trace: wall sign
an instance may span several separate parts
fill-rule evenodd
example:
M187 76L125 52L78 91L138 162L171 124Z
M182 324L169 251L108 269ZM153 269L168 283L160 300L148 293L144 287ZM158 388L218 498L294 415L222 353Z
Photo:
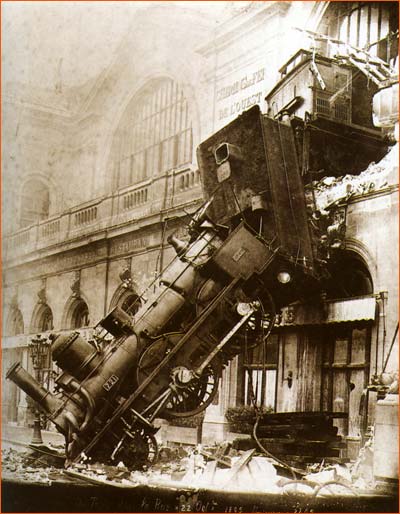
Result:
M261 104L263 97L263 90L262 83L265 78L265 68L263 67L243 75L238 79L225 86L218 89L216 93L216 116L218 122L231 117L235 117L243 111L248 109L256 104Z

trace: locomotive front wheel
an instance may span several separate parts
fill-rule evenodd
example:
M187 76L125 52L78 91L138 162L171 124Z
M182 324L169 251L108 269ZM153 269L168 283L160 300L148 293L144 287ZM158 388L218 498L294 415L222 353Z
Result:
M141 469L146 465L152 465L157 461L158 455L158 446L155 437L151 434L146 433L141 430L135 430L131 432L126 430L125 433L126 436L123 443L114 458L114 461L122 461L125 466L129 469Z

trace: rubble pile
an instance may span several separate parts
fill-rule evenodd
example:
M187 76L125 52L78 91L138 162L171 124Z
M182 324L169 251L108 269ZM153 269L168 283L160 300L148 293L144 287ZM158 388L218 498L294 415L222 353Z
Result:
M144 485L155 489L228 491L238 493L262 493L284 495L304 495L312 497L369 494L376 489L372 468L373 456L373 434L360 453L358 460L352 464L334 464L323 461L317 464L308 464L306 471L288 466L284 474L281 464L272 457L259 452L254 448L241 451L228 442L212 446L181 447L172 448L165 446L160 449L158 461L150 467L141 471L131 471L121 462L114 466L96 463L71 463L66 469L49 465L47 456L25 448L7 448L2 450L3 478L32 483L38 483L50 486L52 482L58 480L63 476L98 485L132 489Z
M363 493L370 493L374 488L370 455L374 444L370 441L360 454L359 460L354 464L317 464L309 466L308 471L301 476L293 472L293 478L280 476L280 467L273 459L259 453L254 449L243 451L235 450L228 444L205 448L200 445L189 450L180 449L187 454L177 460L174 452L170 452L171 460L161 457L161 462L144 471L129 471L122 462L115 466L107 466L100 464L73 464L64 472L69 476L97 484L128 488L132 488L142 485L158 488L197 490L201 489L249 493L292 494L309 495L313 497L322 496L341 496L346 495L357 496Z
M38 483L47 485L51 485L52 481L61 475L59 468L54 465L50 465L50 459L45 455L29 449L17 449L10 447L2 449L2 478L20 481L25 481L31 483Z
M362 172L358 175L352 175L348 174L340 177L327 176L319 181L314 181L305 187L306 199L307 205L314 206L315 201L315 209L322 214L327 214L326 210L330 207L343 201L346 201L355 196L362 195L376 191L388 186L390 182L390 176L397 165L398 145L396 144L384 158L378 163L372 162L367 169Z

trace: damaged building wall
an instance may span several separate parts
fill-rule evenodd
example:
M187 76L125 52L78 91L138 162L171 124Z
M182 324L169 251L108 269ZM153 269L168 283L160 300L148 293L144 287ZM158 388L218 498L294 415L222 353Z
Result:
M357 453L367 424L372 418L362 419L360 415L363 394L368 386L373 384L383 372L397 380L398 348L396 334L398 302L398 269L397 264L398 230L397 144L387 156L378 163L371 163L367 170L358 176L345 175L347 187L343 188L341 179L323 179L320 191L316 193L318 205L322 209L333 201L346 209L346 231L343 247L362 261L371 278L370 290L360 290L352 296L368 294L375 306L369 314L354 309L347 318L328 319L324 322L324 313L319 316L311 313L312 309L324 311L320 306L309 306L309 316L300 313L301 307L294 305L284 309L279 331L280 339L280 361L278 381L282 384L278 393L277 410L287 411L304 410L331 410L348 412L348 421L337 421L340 431L350 441L350 454L354 457ZM289 372L292 379L290 389L288 380ZM349 304L352 300L343 300Z

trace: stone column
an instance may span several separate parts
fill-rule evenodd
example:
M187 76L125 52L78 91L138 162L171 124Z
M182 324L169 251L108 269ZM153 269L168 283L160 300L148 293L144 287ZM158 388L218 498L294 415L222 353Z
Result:
M228 407L236 405L238 358L237 356L223 371L219 386L219 390L214 401L206 410L203 426L202 439L202 444L211 444L216 441L225 441L228 431L228 424L225 417L225 413Z

